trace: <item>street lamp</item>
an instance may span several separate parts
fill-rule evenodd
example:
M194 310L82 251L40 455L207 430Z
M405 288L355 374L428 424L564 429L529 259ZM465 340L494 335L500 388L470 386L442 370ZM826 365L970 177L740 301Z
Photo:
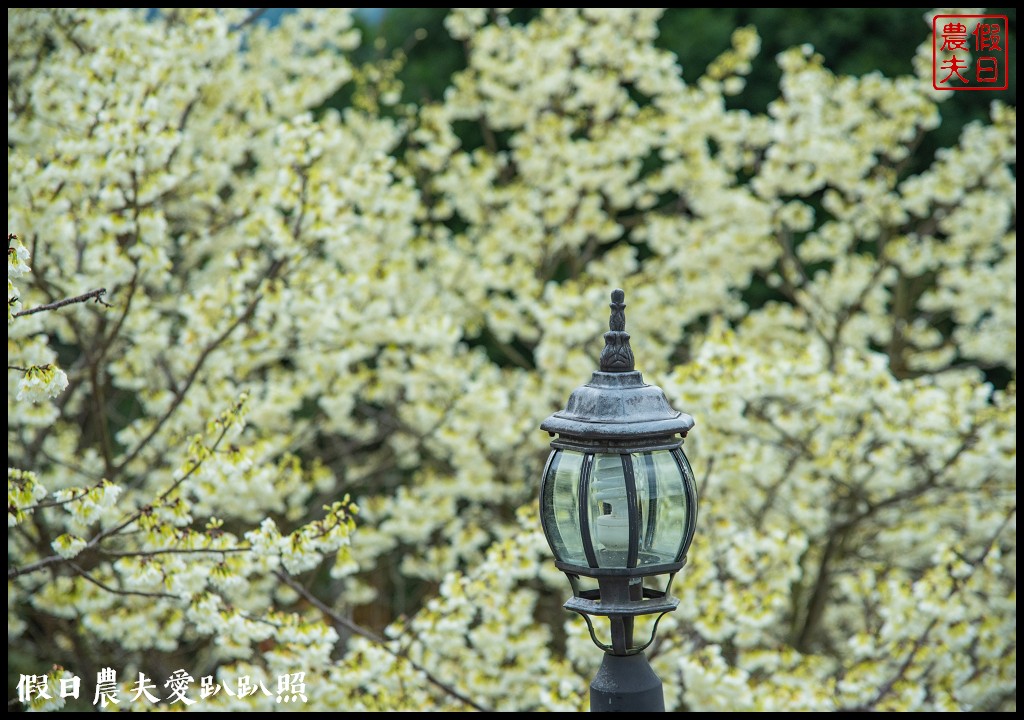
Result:
M645 384L636 369L625 323L623 290L617 289L611 293L611 316L599 367L588 383L572 391L565 409L551 415L539 426L555 438L543 473L540 495L541 522L557 567L567 575L574 595L563 606L584 616L593 641L606 653L591 686L591 711L664 711L663 685L650 666L643 651L651 644L660 618L679 604L670 594L672 579L685 563L696 523L697 499L693 473L680 445L694 423L692 416L672 410L661 388ZM634 640L635 617L658 614L649 638ZM608 617L611 642L600 640L591 616Z

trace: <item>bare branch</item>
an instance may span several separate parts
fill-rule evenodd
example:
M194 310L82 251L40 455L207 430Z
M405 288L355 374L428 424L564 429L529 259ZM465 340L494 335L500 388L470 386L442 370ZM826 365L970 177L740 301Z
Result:
M103 339L99 350L96 355L96 365L101 364L118 335L123 325L130 310L137 286L139 278L139 270L137 265L127 289L127 296L124 302L123 309L111 333Z
M415 662L403 652L396 651L381 637L337 613L286 573L276 569L275 575L283 582L293 589L334 623L357 635L380 645L383 649L397 658L403 659L418 671L423 673L428 681L446 693L475 709L482 712L493 712L488 708L481 705L438 678L428 670Z
M188 376L176 392L172 401L167 409L156 422L144 438L140 440L121 462L113 470L113 474L118 474L135 459L156 435L181 404L187 392L198 377L203 366L211 354L241 325L251 318L263 296L262 293L257 293L243 310L222 333L212 340L201 352ZM265 279L273 279L286 261L279 259L272 264L265 275Z
M54 501L41 502L21 509L25 511L30 511L43 508L54 507L58 507L78 500L87 495L91 488L86 488L79 493L65 500L59 501L54 500Z
M801 652L808 653L821 619L825 611L827 598L831 587L831 574L830 563L835 559L835 555L842 545L844 538L835 533L830 533L819 563L818 570L810 598L808 602L803 624L794 642L794 647Z
M243 552L248 552L252 549L249 547L236 547L234 548L168 548L140 551L114 551L102 549L100 551L103 555L114 557L148 557L165 554L223 554Z
M259 20L270 8L257 8L241 22L229 29L232 31L237 31Z
M127 519L121 523L97 535L89 542L88 547L95 547L103 540L115 534L140 518L150 506L146 505L138 509ZM171 486L157 497L153 504L161 503L178 487L202 467L204 460L200 459L185 473L180 478L173 482ZM210 450L216 450L228 432L229 425L225 424Z
M128 518L117 525L99 533L90 540L83 551L95 548L105 539L119 532L140 518L151 505L146 505L133 512ZM46 567L55 564L66 562L68 560L58 555L53 555L21 567L10 567L7 574L10 580ZM202 466L204 460L200 460L177 480L166 490L158 496L154 503L162 502L171 493ZM213 451L220 445L230 426L225 425L211 447Z
M8 572L8 579L11 580L26 574L31 573L57 563L65 562L65 559L58 555L54 555L42 559L21 567L9 567Z
M96 579L75 563L69 562L69 566L80 576L104 590L116 594L130 596L137 596L155 598L161 598L177 600L183 600L180 597L166 593L159 593L139 591L123 590L111 587Z
M312 594L303 586L286 573L280 570L275 570L275 574L279 579L297 592L334 622L354 634L376 643L386 645L386 639L372 632L337 613L318 598Z
M935 617L915 640L911 649L905 660L901 663L894 676L883 685L873 699L864 705L850 710L872 711L876 709L877 704L889 694L900 680L904 678L916 658L918 653L928 640L931 633L938 624L941 618ZM980 555L974 561L964 558L972 569L972 574L983 563L1002 533L1016 514L1016 505L1014 505L996 530ZM965 582L955 583L945 597L947 601L963 588Z
M107 307L113 307L101 299L106 292L106 288L100 288L77 296L46 304L12 314L12 317L21 317L41 312L53 310L76 303L85 302L91 299Z

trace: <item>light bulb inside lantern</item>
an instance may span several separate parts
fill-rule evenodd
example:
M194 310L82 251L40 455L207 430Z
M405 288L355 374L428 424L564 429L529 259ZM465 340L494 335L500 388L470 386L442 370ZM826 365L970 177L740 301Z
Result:
M615 551L627 551L629 544L629 523L624 473L620 457L616 455L598 455L595 461L592 490L602 514L596 518L596 528L597 540L605 549Z

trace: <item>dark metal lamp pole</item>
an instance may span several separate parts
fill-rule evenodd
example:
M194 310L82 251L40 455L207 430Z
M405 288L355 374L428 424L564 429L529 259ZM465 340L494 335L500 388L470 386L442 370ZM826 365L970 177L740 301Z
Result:
M540 426L555 438L542 478L540 500L542 526L558 567L568 578L574 595L563 606L585 618L592 639L606 654L591 687L591 711L664 712L663 685L648 663L644 650L652 643L660 618L679 604L670 594L672 579L684 565L696 523L697 499L693 472L680 446L694 422L691 416L672 410L661 388L645 384L636 369L625 326L624 292L612 291L611 316L598 371L570 395L566 408L548 417ZM635 617L658 614L650 637L638 643L634 636ZM600 641L592 620L594 616L608 618L610 642Z

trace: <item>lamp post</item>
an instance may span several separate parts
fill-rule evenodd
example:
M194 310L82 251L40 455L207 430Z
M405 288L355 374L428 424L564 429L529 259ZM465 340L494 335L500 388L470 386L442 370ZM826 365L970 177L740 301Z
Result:
M566 574L574 595L563 606L584 616L593 642L606 653L591 686L591 711L665 711L662 684L649 665L644 651L653 641L659 620L679 604L670 594L672 579L685 563L696 523L697 499L693 473L680 445L694 423L692 416L672 410L661 388L645 384L636 369L625 323L623 290L615 289L611 295L611 316L599 367L588 383L572 391L565 409L551 415L539 426L555 438L543 474L540 493L541 522L557 567ZM635 617L658 614L649 638L634 639ZM610 642L600 640L592 617L608 618Z

